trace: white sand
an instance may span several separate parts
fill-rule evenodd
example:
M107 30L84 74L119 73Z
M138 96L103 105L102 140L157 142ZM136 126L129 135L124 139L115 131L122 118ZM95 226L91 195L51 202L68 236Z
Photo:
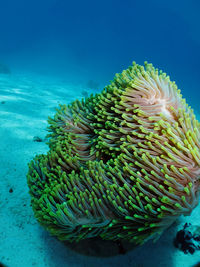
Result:
M174 226L164 233L158 242L154 244L150 242L129 252L125 255L108 258L100 258L84 256L70 250L59 241L49 235L37 222L34 217L30 204L30 199L26 182L27 165L30 160L37 154L46 152L48 148L44 142L34 142L32 137L37 136L44 138L46 134L46 120L48 116L54 114L54 108L60 103L68 103L73 99L81 97L81 91L85 88L81 85L67 83L45 77L33 75L21 76L23 75L0 75L0 175L1 173L0 183L0 261L10 267L27 267L31 266L42 267L86 266L90 267L109 266L151 267L149 266L189 267L200 261L200 252L197 252L193 255L187 255L173 247L173 239L178 228L182 228L184 221L190 222L193 224L198 224L200 220L200 216L199 207L196 208L191 216L183 219L181 223L178 227ZM8 192L11 188L13 192Z

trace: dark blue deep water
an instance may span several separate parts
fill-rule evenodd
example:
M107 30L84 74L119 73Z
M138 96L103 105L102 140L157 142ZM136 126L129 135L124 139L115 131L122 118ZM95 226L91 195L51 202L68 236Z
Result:
M188 102L198 109L198 99L200 95L199 84L200 38L200 21L199 17L200 1L196 0L161 1L157 0L147 1L134 0L114 1L109 0L95 1L88 0L82 1L52 0L36 0L32 1L20 0L8 0L0 2L0 59L14 69L70 77L77 80L81 77L91 78L99 83L107 84L112 79L114 74L129 66L133 60L140 64L146 60L167 72L182 90Z
M11 83L7 74L6 78L0 75L0 97L5 97L0 100L0 142L0 201L0 262L6 263L6 267L77 267L108 267L112 266L121 267L189 267L193 255L185 255L171 244L167 243L168 233L163 237L163 241L156 246L150 245L131 254L105 259L88 258L75 254L68 250L39 227L36 221L31 220L33 216L28 197L28 188L24 189L20 184L26 184L27 163L32 159L35 154L45 152L44 144L33 142L33 137L43 136L47 116L45 111L52 111L62 97L62 87L56 88L54 93L57 98L48 95L47 86L41 83L42 92L36 85L30 86L31 82L24 79L20 89L20 82L15 84L15 74L30 74L39 77L58 78L65 82L72 82L91 86L100 90L112 80L115 74L125 69L135 61L141 65L146 61L170 75L171 79L176 82L184 97L200 119L200 0L97 0L0 0L0 74L2 66L13 74L14 78L10 75ZM73 88L68 101L77 96ZM18 244L22 244L18 240L25 240L23 250ZM183 254L186 260L180 264L177 259L181 259ZM8 213L10 224L5 223ZM168 246L169 251L159 245ZM160 264L161 260L168 263L164 265ZM21 265L21 260L28 263ZM31 234L33 227L36 231ZM151 263L146 264L149 258ZM37 239L42 242L37 244ZM6 212L2 211L6 206ZM45 255L42 259L39 255ZM197 255L195 262L199 260ZM32 94L36 87L35 94Z

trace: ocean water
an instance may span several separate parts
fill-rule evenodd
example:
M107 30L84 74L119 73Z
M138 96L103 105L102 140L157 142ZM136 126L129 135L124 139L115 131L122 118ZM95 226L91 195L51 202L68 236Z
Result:
M97 252L91 257L89 250L84 256L79 249L68 248L47 233L35 220L30 204L30 199L26 182L27 164L36 154L45 153L48 149L45 143L47 117L54 114L58 104L69 103L74 100L99 92L113 79L115 74L125 69L135 61L141 65L146 61L170 75L171 80L175 81L187 102L194 110L196 115L200 120L200 110L199 106L200 92L199 66L200 58L200 1L196 0L187 1L129 0L76 1L58 0L9 0L0 2L0 158L0 193L0 262L8 267L24 267L34 266L38 267L87 266L133 266L141 267L152 266L181 267L194 266L200 259L200 254L197 250L193 255L186 254L173 247L173 237L186 221L197 225L200 218L198 206L190 217L185 218L166 232L156 244L149 243L141 247L129 251L124 255L114 255L110 257L100 257ZM43 142L33 142L37 136Z
M0 31L1 35L0 50L0 60L6 64L14 71L31 72L49 74L53 76L60 76L65 79L80 80L92 79L101 86L112 80L115 73L119 72L131 64L134 59L140 65L146 60L153 63L157 67L162 69L169 74L182 90L189 101L198 109L197 96L198 92L199 66L200 55L199 50L199 1L165 1L165 3L156 0L150 1L94 1L61 1L51 0L20 1L9 0L1 3L0 16Z

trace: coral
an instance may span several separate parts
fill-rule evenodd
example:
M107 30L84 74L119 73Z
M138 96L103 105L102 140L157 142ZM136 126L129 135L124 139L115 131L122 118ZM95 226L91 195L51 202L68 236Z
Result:
M187 223L186 222L183 228L183 229L178 231L174 240L174 244L176 248L178 248L184 252L186 254L188 253L193 254L195 251L200 249L200 226L196 225L192 225Z
M5 64L1 62L0 63L0 74L11 74L11 71L9 67Z
M151 64L145 63L145 67L134 64L116 76L113 81L99 94L93 95L81 101L77 100L67 106L61 104L54 117L49 119L49 128L48 143L50 149L48 153L36 156L30 164L27 177L30 190L32 205L36 218L44 227L61 240L78 241L82 239L98 236L104 239L115 240L125 239L139 245L152 238L156 240L164 230L168 227L181 215L189 215L198 202L200 169L200 124L196 119L192 109L186 103L176 85L166 74L154 68Z

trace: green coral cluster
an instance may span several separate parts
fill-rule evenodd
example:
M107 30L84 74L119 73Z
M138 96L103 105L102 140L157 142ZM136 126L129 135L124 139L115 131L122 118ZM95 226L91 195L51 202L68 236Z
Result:
M49 119L49 152L35 157L30 163L27 178L30 191L33 210L37 219L44 227L61 240L75 241L96 236L111 240L123 239L140 244L151 238L157 238L163 230L173 223L176 218L183 214L189 214L198 203L200 168L200 126L191 109L186 103L176 86L165 73L154 68L151 64L145 63L144 67L135 63L127 69L116 75L113 81L100 93L81 100L77 100L69 105L60 105L54 117Z

